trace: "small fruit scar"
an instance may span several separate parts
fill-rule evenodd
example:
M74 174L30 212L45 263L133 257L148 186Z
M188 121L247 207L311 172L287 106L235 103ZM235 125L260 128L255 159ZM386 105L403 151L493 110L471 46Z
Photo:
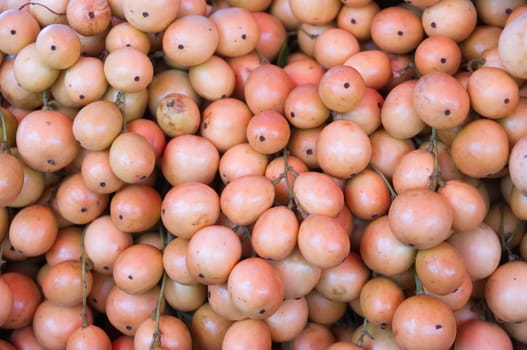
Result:
M442 329L442 325L438 324L436 326L435 324L435 329L438 330Z

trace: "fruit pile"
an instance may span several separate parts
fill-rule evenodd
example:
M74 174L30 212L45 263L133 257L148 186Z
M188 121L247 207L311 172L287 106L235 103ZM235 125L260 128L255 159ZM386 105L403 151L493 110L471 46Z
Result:
M6 0L0 1L0 349L7 349L207 349L429 349L527 349L527 5L526 0L423 0L389 1L355 0Z

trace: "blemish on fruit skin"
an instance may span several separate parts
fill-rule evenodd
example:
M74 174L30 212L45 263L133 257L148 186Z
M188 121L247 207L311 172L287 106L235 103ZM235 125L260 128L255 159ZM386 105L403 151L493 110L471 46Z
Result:
M437 330L442 329L442 325L439 325L439 324L435 326L436 331Z
M201 273L199 273L198 276L200 278L205 278L205 276Z
M260 137L259 135L259 140L260 142L264 142L265 141L265 137L261 135Z

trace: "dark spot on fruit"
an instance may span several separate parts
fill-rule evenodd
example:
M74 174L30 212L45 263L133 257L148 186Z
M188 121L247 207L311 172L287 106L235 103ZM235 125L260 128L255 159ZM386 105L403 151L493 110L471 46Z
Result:
M246 34L242 34L241 37L244 41L245 40L247 39L247 35Z
M371 218L374 219L379 216L378 215L378 214L373 214L372 213Z
M15 248L12 246L10 246L10 251L15 251Z
M138 82L140 79L140 77L139 76L135 76L134 79L134 81Z
M92 303L93 303L97 304L98 302L98 300L94 297L91 298Z
M350 86L349 82L345 82L347 83L343 83L345 84L343 85L345 89L349 88Z
M397 32L398 37L399 36L403 36L404 34L404 32L400 30L398 31Z
M140 177L139 175L139 180L143 180L146 179L146 175L141 175Z
M443 65L444 64L447 62L447 59L443 57L443 58L440 59L440 61Z
M51 45L50 48L53 52L54 51L56 50L56 46L55 45Z
M105 265L101 268L104 270L109 270L109 266Z
M357 23L356 19L353 18L349 21L353 24L356 24Z
M142 12L142 16L146 18L147 17L149 16L149 13L145 11L146 12Z
M91 12L88 12L88 17L91 19L95 18L95 13L93 11L89 11Z
M228 96L225 94L223 94L219 97L221 98L225 98Z
M513 277L513 280L516 281L518 279L515 277Z
M312 155L313 154L313 150L311 149L307 149L306 152L307 155Z
M261 135L260 137L259 135L259 140L260 142L264 142L266 140L265 137L266 136Z
M178 47L178 49L184 49L184 45L183 44L179 44Z
M377 102L377 107L380 108L382 107L382 103L381 102Z
M131 47L131 44L128 43L124 46L128 47Z
M267 311L265 309L261 309L260 311L259 309L259 314L262 315Z
M208 123L205 122L203 125L203 129L207 129L208 127Z
M435 326L436 331L437 330L442 329L442 325L438 324Z
M50 159L46 162L51 165L56 165L56 162L52 159Z
M379 325L381 329L384 329L388 326L387 323L383 322Z
M105 187L106 185L106 183L104 182L100 182L99 185L101 187Z
M79 97L80 100L82 100L86 97L82 94L80 94Z
M506 14L509 15L514 11L510 8L507 8L505 11Z
M133 276L131 275L129 275L127 276L129 280L133 280Z
M199 273L198 276L200 278L205 278L205 276L201 273Z
M290 115L291 118L295 118L295 113L293 112L291 112Z
M12 35L16 35L16 30L12 29L11 31L10 29L10 34Z
M120 220L123 220L124 218L122 214L119 214L118 217Z
M448 109L447 108L444 112L445 117L446 116L449 116L451 113L452 112Z
M411 243L406 244L410 247L414 247L414 245L415 244Z
M510 100L509 98L505 98L503 102L505 103L503 104L509 104Z
M126 325L125 328L126 330L131 331L133 329L132 326L128 325Z
M162 215L164 215L166 211L166 210L164 207L162 210Z
M430 26L433 28L436 28L437 26L438 25L434 22L431 22Z
M88 211L87 208L83 207L80 209L81 213L84 213Z
M455 288L452 293L456 293L459 289L460 288Z
M211 292L209 290L207 293L207 297L209 300L211 296Z

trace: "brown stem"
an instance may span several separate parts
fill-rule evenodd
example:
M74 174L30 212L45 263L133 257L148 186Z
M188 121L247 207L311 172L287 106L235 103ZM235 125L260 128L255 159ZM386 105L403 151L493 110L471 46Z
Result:
M126 101L126 97L124 92L120 91L118 91L114 101L114 103L119 109L120 110L123 117L123 123L122 130L125 131L127 130L127 122L125 116L125 111L124 109Z
M432 152L434 156L434 167L433 172L430 178L429 188L434 191L437 190L438 186L441 187L445 185L444 181L441 177L441 174L439 162L439 158L438 154L439 152L437 140L437 131L434 127L430 138L430 142L428 147L428 151Z
M356 345L360 347L362 347L364 342L364 337L367 336L371 339L374 340L374 337L368 332L367 327L368 322L366 318L364 318L362 326L362 329L358 340L357 341Z
M1 107L0 108L0 123L2 127L2 141L0 145L0 152L9 152L9 146L7 132L7 125L4 114Z
M421 295L425 294L424 288L420 279L416 271L414 271L414 276L416 287L416 295Z
M159 295L154 312L153 316L155 324L154 328L154 332L152 337L152 341L150 345L149 349L153 349L161 346L161 336L162 336L160 328L160 323L161 309L162 299L164 298L164 294L167 276L166 272L164 272L162 277L160 290Z
M379 175L388 188L388 189L390 193L390 197L391 201L393 201L397 195L397 194L389 180L386 177L382 172L381 170L376 167L373 163L369 163L369 167Z
M296 207L297 210L303 219L307 218L309 214L303 209L300 203L294 193L292 184L289 180L288 174L291 173L295 177L299 175L289 166L288 161L288 151L285 147L283 151L284 165L284 172L282 173L284 176L284 181L288 190L289 202L288 206L291 210L291 208Z
M60 13L53 10L49 7L43 4L35 2L29 2L25 3L19 7L19 10L21 10L27 6L31 5L35 5L40 6L46 9L50 12L58 16L64 16L67 14L65 13Z

